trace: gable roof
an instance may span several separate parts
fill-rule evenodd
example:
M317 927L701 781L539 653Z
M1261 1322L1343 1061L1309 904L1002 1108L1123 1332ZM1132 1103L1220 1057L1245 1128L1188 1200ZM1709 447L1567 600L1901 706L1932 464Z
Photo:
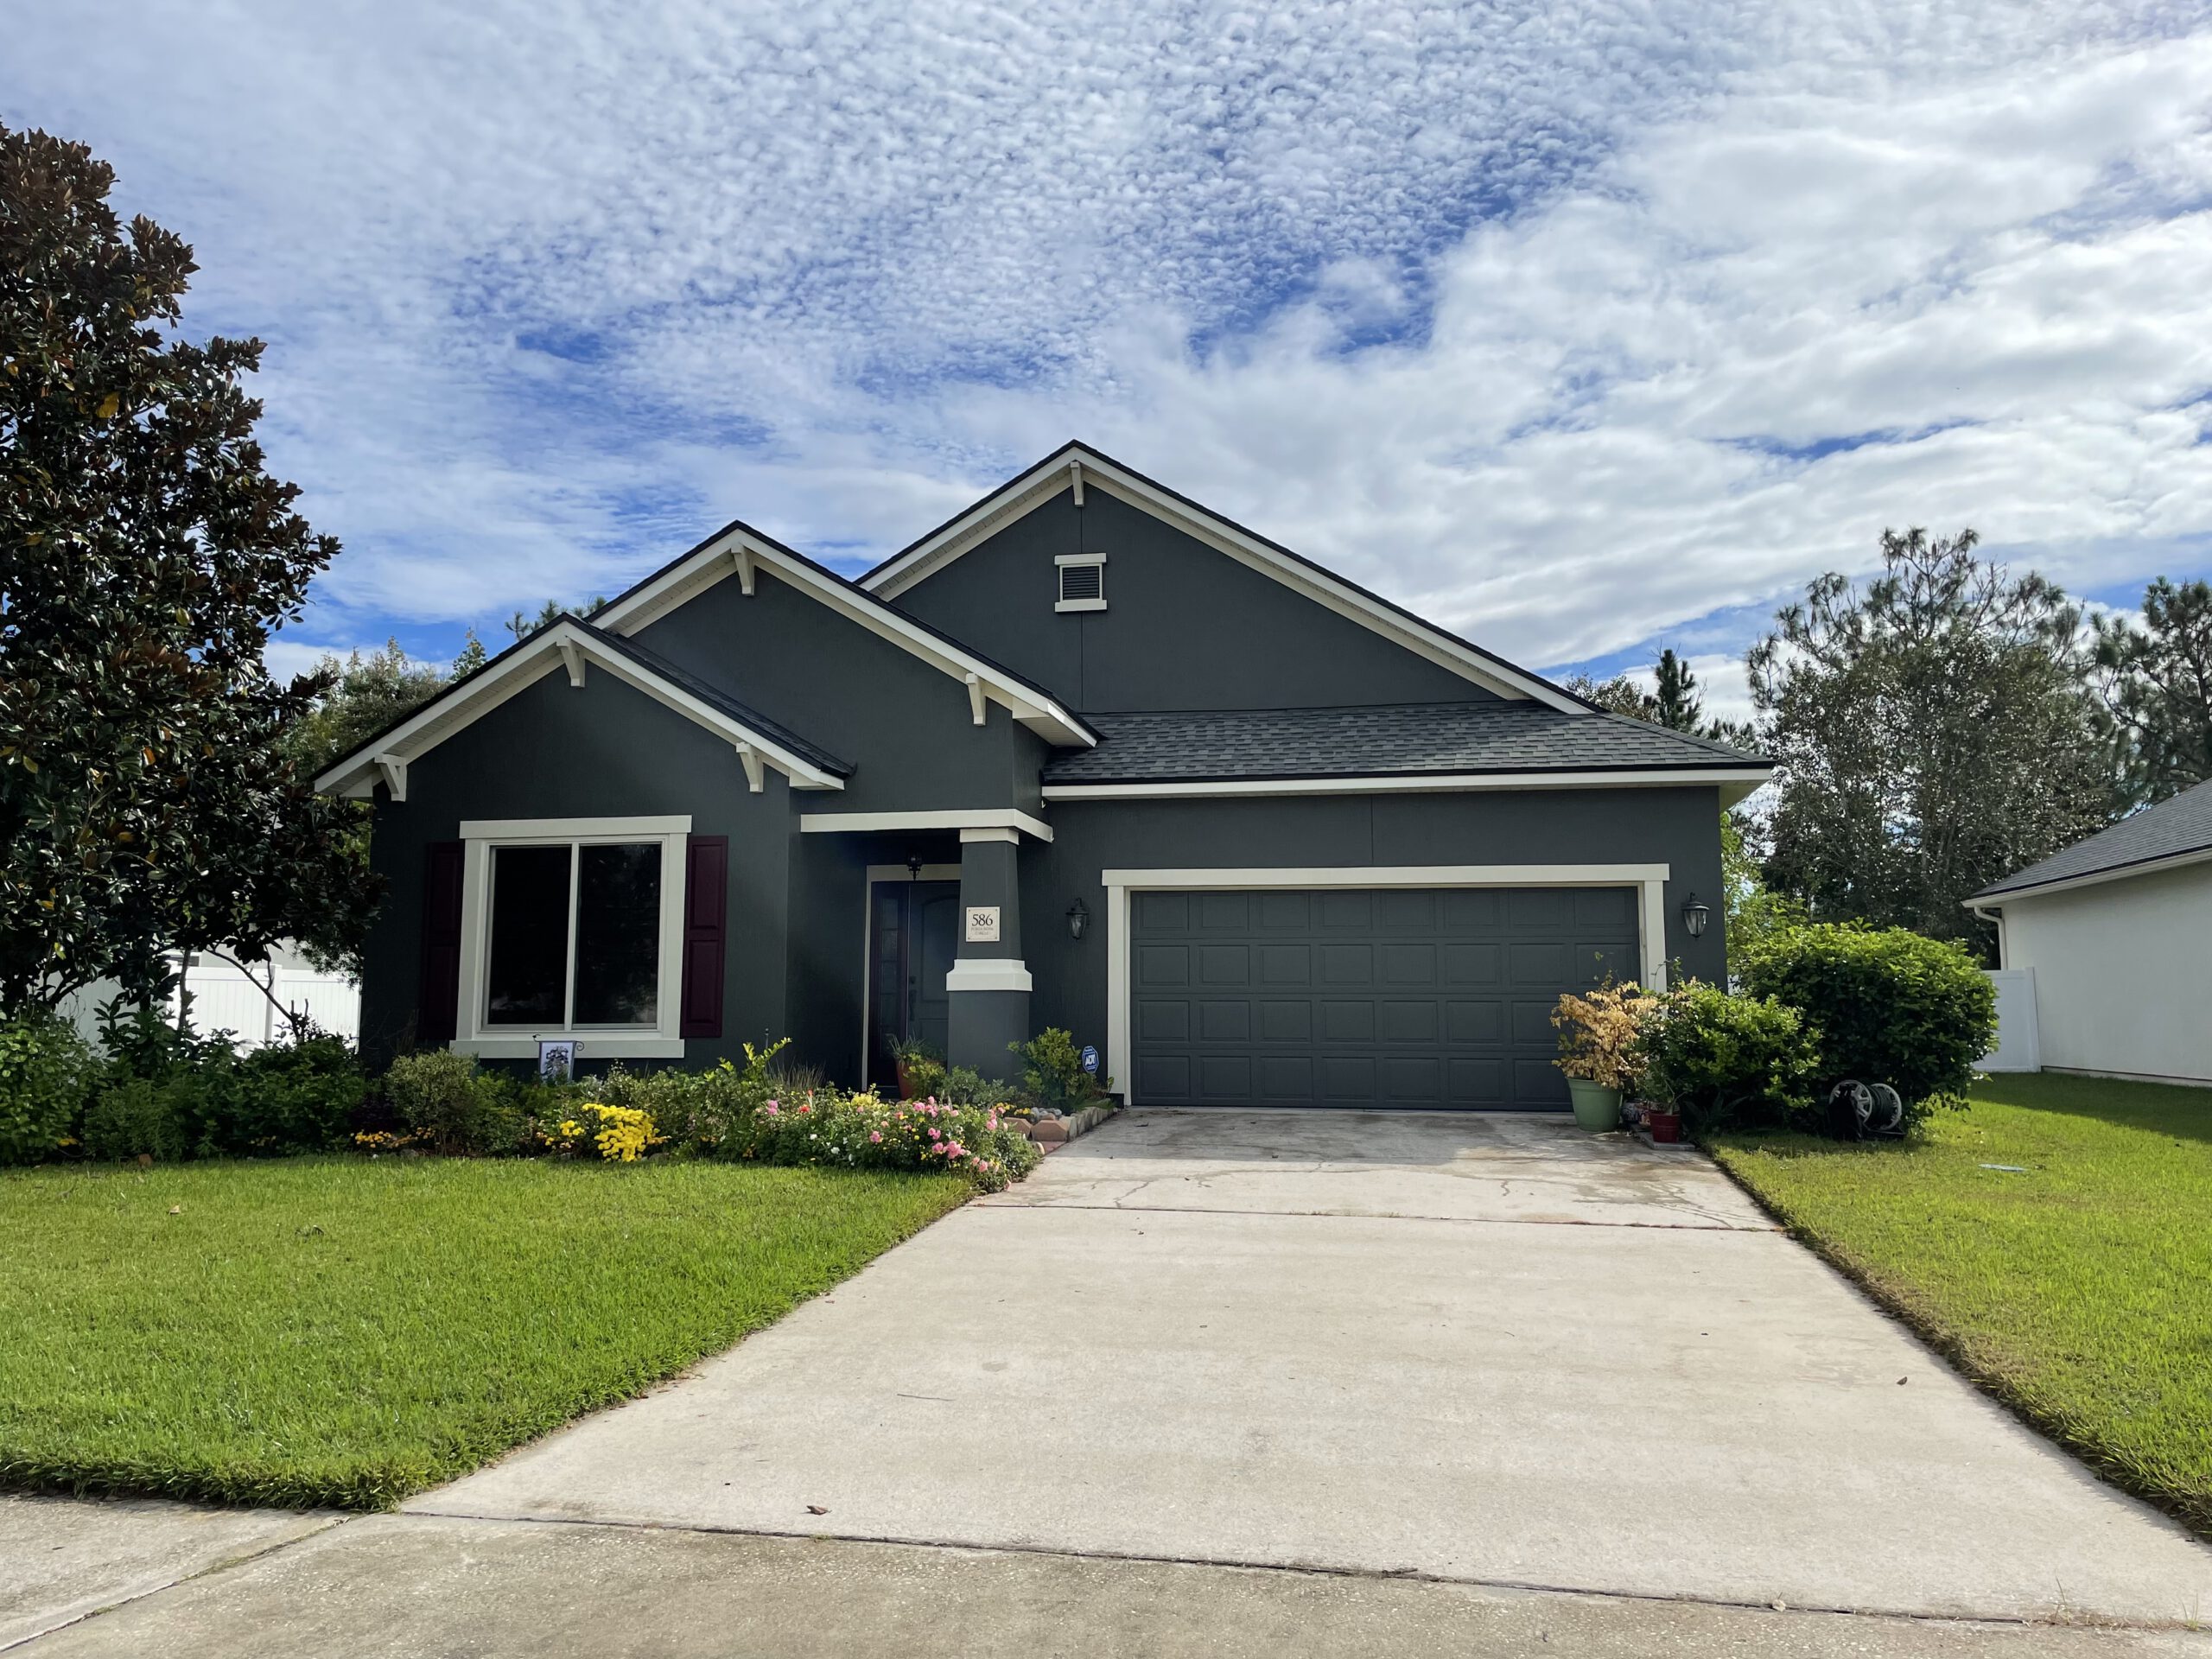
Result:
M2206 782L2126 818L1975 893L1968 905L2112 880L2159 868L2212 859L2212 782Z
M366 798L378 780L386 783L395 800L404 801L406 765L554 671L565 669L574 685L583 685L588 667L594 664L729 741L754 789L760 789L758 768L764 766L784 772L794 788L840 789L855 767L650 651L563 613L382 731L324 770L314 781L318 791Z
M1048 800L1155 792L1261 792L1257 785L1297 783L1301 792L1316 785L1488 786L1567 779L1598 785L1713 783L1742 796L1772 775L1771 761L1622 715L1569 714L1525 701L1230 711L1094 714L1103 741L1095 749L1053 757L1042 773Z
M590 620L601 631L621 637L634 634L717 582L735 575L746 594L753 593L759 569L769 569L787 584L971 688L971 696L1001 703L1019 721L1056 746L1087 747L1097 740L1094 731L1046 690L940 631L904 613L854 582L739 520L734 520L592 613Z
M1595 707L1560 687L1434 624L1079 442L1071 442L860 578L860 586L886 599L894 598L1024 515L1071 489L1100 488L1402 646L1510 700L1529 699L1568 713L1589 711Z

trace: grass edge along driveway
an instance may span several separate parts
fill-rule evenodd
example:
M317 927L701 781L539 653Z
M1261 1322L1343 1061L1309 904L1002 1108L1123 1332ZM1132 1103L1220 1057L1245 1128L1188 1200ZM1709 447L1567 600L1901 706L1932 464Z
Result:
M611 1166L549 1161L330 1157L133 1168L65 1165L0 1174L0 1487L155 1496L281 1507L386 1508L593 1409L631 1396L773 1321L961 1203L969 1190L958 1178L696 1162Z
M1796 1235L1859 1283L1989 1392L2103 1474L2212 1537L2212 1090L2045 1073L1988 1077L1976 1085L1970 1110L1938 1115L1910 1144L1854 1147L1798 1136L1717 1135L1706 1143L1716 1160Z

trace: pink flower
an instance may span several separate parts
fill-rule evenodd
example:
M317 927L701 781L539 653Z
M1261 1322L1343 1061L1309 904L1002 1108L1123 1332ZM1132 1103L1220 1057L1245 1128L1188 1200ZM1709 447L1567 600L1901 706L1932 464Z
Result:
M941 1139L938 1129L932 1126L928 1130L929 1136L933 1141Z
M880 1131L871 1130L869 1135L869 1139L872 1143L881 1143L883 1137Z
M766 1103L762 1109L765 1115L772 1116L779 1114L779 1103L774 1100L771 1099Z
M987 1116L985 1126L987 1129L995 1130L998 1126L998 1121L995 1115Z

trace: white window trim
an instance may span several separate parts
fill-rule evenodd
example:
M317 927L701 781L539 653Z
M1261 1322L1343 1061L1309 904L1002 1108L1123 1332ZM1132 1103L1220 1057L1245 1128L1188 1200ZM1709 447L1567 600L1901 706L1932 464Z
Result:
M1102 612L1109 608L1103 592L1103 566L1107 563L1107 556L1101 552L1055 556L1057 590L1055 613ZM1058 596L1058 591L1064 591L1064 578L1060 573L1069 567L1089 567L1099 569L1099 593L1096 597L1071 600Z
M461 995L453 1051L485 1058L536 1059L540 1040L575 1041L581 1059L682 1058L686 1046L680 1034L686 842L692 822L689 816L482 821L466 821L460 826L464 846ZM523 1028L486 1026L483 1017L489 949L491 853L495 847L658 841L663 848L657 1020L654 1027ZM570 953L575 950L575 862L571 860Z
M1639 891L1639 931L1643 985L1662 990L1666 983L1664 889L1671 868L1664 864L1529 865L1467 866L1104 869L1100 879L1107 891L1108 1072L1121 1082L1123 1100L1135 1105L1131 1061L1131 893L1148 890L1304 888L1464 888L1562 887L1636 887Z

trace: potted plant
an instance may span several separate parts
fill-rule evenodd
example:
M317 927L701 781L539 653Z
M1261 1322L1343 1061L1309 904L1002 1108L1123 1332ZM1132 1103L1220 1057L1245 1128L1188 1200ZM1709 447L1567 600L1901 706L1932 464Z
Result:
M1682 1118L1680 1111L1670 1105L1646 1103L1643 1109L1643 1121L1655 1143L1676 1143L1680 1141Z
M891 1045L899 1096L902 1100L916 1098L919 1085L913 1075L918 1069L940 1064L938 1057L929 1046L915 1039L902 1039Z
M1560 1057L1555 1063L1567 1077L1577 1124L1587 1130L1606 1130L1619 1128L1623 1096L1639 1082L1642 1065L1638 1039L1640 1018L1654 1001L1636 984L1616 984L1611 979L1586 995L1564 994L1550 1018L1560 1034Z

